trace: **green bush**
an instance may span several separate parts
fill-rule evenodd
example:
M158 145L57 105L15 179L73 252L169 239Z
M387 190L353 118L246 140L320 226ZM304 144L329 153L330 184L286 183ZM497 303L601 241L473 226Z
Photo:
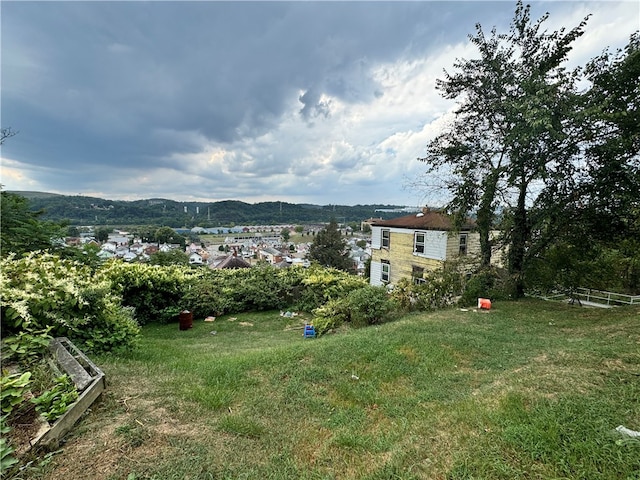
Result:
M8 360L14 360L25 366L27 366L38 361L44 354L48 348L52 338L49 333L51 326L37 331L27 327L24 330L20 331L15 335L4 338L7 354L3 356L2 361Z
M67 336L88 352L101 352L134 345L139 335L139 328L129 311L121 306L121 300L110 281L99 274L94 275L87 266L46 253L34 252L18 260L13 255L1 260L0 306L3 318L3 334L4 338L49 329L52 336Z
M335 299L330 300L325 304L313 310L313 318L312 322L317 334L321 335L339 327L350 320L349 301L345 298Z
M391 312L395 309L395 305L384 287L365 286L351 291L345 296L329 300L323 305L313 310L313 324L318 334L323 334L344 324L349 323L356 327L365 326L380 323L386 320Z
M464 291L459 301L460 306L468 306L477 305L477 298L487 298L493 301L498 300L506 300L513 297L514 293L514 287L507 274L494 267L482 270L472 275L466 283Z
M310 311L323 305L329 300L345 297L352 291L367 285L363 279L338 270L315 266L308 269L297 267L281 269L265 264L249 269L225 270L210 270L188 278L181 304L183 308L192 311L195 317L201 317L231 313L289 308Z
M323 305L329 300L342 298L347 296L350 292L368 285L365 279L345 272L337 269L321 267L314 264L313 266L303 271L303 277L300 283L298 294L296 298L296 308L306 311L310 311Z
M401 310L408 311L414 310L425 311L448 307L456 303L463 291L465 283L465 269L464 265L451 262L445 263L442 268L425 274L423 278L424 282L417 284L408 279L402 279L396 284L391 292L391 296Z
M135 319L142 325L153 322L164 323L171 319L177 310L176 306L180 304L184 294L184 288L190 275L198 275L197 271L183 265L171 265L165 266L136 263L126 263L117 260L106 263L99 273L110 281L116 291L122 298L123 305L135 308Z
M394 303L387 292L386 287L366 286L348 293L347 300L350 313L350 320L354 326L362 326L375 324L383 322L394 309Z

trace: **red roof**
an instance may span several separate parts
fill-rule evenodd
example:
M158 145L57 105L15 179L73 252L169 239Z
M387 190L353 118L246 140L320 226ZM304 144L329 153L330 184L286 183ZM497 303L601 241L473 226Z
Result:
M418 213L387 220L379 220L373 222L373 226L391 227L400 228L428 230L435 230L448 231L454 229L451 217L441 212L427 209L423 209L423 212ZM473 222L469 220L460 228L463 230L470 230L473 226Z

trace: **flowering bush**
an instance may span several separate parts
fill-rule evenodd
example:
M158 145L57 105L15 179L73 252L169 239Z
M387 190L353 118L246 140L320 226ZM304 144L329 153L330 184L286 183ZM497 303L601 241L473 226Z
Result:
M297 301L298 308L309 311L319 307L323 305L330 300L345 297L352 291L369 285L363 277L356 276L334 268L326 268L314 265L305 271L300 283L301 287Z
M33 252L19 259L12 255L0 260L0 307L2 311L4 336L15 335L25 331L35 331L47 329L52 336L67 336L91 352L108 351L118 347L126 347L134 344L140 331L130 311L121 306L120 297L113 291L112 284L105 278L93 275L87 266L47 253Z

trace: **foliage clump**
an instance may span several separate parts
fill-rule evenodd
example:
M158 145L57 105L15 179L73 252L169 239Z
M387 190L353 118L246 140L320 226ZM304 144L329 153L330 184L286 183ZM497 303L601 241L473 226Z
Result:
M134 345L139 334L139 328L131 310L121 306L121 298L114 292L113 285L106 277L93 274L88 266L47 253L33 252L21 258L10 255L0 261L1 295L0 306L3 318L3 336L22 335L47 329L50 336L67 336L88 352L103 352Z
M396 303L384 287L366 285L351 291L343 296L331 299L325 304L313 310L314 317L313 322L315 329L319 334L323 334L344 324L349 323L356 327L378 324L388 320L392 312L396 310Z
M408 279L403 279L398 282L391 291L391 295L397 303L400 309L406 311L421 310L426 311L449 307L457 303L464 290L466 274L466 265L454 262L446 262L440 269L425 273L420 284Z
M164 323L168 321L180 312L180 301L183 296L187 278L193 271L188 267L177 265L160 266L140 263L125 263L117 260L106 263L99 273L108 280L117 294L121 296L123 305L134 308L136 319L140 325L156 322Z

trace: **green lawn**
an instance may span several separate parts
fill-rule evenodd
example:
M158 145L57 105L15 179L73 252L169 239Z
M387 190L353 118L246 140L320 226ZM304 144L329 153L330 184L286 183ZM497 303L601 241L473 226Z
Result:
M640 308L590 309L549 302L528 301L495 304L490 312L452 310L408 315L393 323L356 330L346 330L316 339L303 339L300 318L287 319L274 312L219 317L214 323L196 321L192 330L179 331L177 324L144 327L141 348L127 355L94 358L107 374L108 390L67 441L64 451L55 456L45 478L172 479L640 479L640 441L625 440L611 433L619 424L640 431Z

